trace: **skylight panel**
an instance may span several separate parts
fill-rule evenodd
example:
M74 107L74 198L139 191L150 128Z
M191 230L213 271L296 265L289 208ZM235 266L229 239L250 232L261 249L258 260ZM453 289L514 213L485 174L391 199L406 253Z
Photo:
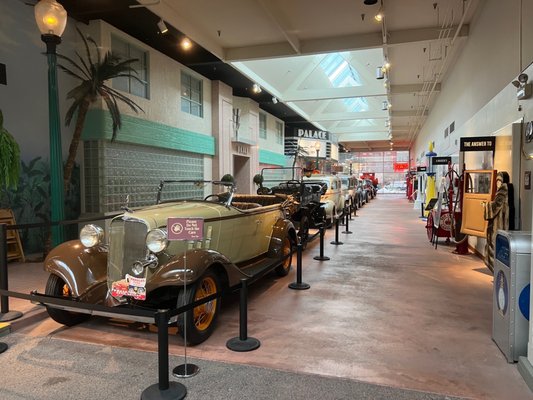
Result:
M325 56L321 61L320 66L330 81L333 87L345 87L360 86L362 85L361 80L357 72L340 53L332 53Z

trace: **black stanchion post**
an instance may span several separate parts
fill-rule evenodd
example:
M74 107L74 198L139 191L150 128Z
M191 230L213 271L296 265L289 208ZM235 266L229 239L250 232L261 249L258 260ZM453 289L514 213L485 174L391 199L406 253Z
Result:
M320 252L319 256L316 256L312 259L320 261L325 261L330 260L330 258L326 256L324 256L324 239L325 233L324 224L323 222L319 229L320 237Z
M158 310L155 317L158 330L158 361L159 383L151 385L142 392L141 396L141 400L180 400L185 398L187 394L186 387L180 383L176 382L169 382L168 327L169 319L168 310Z
M245 352L254 350L260 347L260 340L247 336L247 279L241 279L240 298L239 330L239 337L235 337L227 341L226 345L228 349L239 352Z
M343 233L346 234L351 234L354 233L349 230L349 225L348 216L346 219L345 231L344 229Z
M8 278L7 255L7 224L0 224L0 289L8 291ZM9 311L9 301L8 296L0 295L0 322L4 322L14 320L21 317L23 313L16 311Z
M335 245L343 245L343 242L340 242L339 239L339 220L337 217L335 220L335 240L331 242L330 243L330 244Z
M299 290L305 290L310 288L310 285L306 283L302 282L302 254L303 246L300 242L297 245L297 281L289 284L288 287L292 289Z

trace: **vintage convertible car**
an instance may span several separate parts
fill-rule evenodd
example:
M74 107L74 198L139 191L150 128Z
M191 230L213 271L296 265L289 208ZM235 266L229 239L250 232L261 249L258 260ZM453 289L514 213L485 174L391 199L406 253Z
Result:
M80 239L63 243L50 252L44 263L45 270L50 273L45 291L47 295L69 298L95 304L161 309L179 307L238 284L243 277L253 281L273 270L280 276L287 275L291 267L292 246L298 241L294 225L286 218L285 208L290 207L290 199L268 205L256 203L233 201L234 190L233 185L221 182L227 189L227 198L222 202L219 195L210 195L202 200L160 201L165 180L161 185L155 205L137 209L124 208L128 211L111 219L107 235L108 243L104 243L104 230L96 225L87 225L80 231ZM220 299L215 299L195 308L190 312L178 316L177 322L179 335L187 328L187 339L190 344L198 344L207 339L214 329L220 307ZM170 217L199 218L203 220L203 237L195 241L170 241L166 223ZM89 315L47 304L48 313L57 322L70 326L87 319ZM182 288L186 280L186 291Z
M269 197L273 198L273 202L277 198L284 198L289 196L294 200L288 216L298 229L298 235L300 242L305 247L309 238L309 229L319 228L324 225L326 215L325 204L321 202L321 196L326 192L326 185L320 181L306 181L302 180L304 173L303 169L299 167L270 167L262 169L259 181L258 195ZM255 201L255 196L236 194L234 198L240 201Z

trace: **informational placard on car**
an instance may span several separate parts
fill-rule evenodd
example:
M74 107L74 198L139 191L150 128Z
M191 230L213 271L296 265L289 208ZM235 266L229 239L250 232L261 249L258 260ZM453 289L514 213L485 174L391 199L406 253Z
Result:
M203 240L203 236L204 218L173 217L169 217L167 221L168 233L168 240L183 240L188 241Z

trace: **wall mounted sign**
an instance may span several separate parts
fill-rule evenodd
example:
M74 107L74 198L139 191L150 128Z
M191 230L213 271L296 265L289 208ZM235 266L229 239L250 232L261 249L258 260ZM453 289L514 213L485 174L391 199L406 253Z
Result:
M466 152L469 151L494 151L495 147L496 137L492 136L488 136L484 137L480 137L460 138L460 151Z
M418 166L416 171L419 172L425 172L427 171L427 167L425 166Z
M203 240L203 236L204 218L186 218L170 217L167 222L168 232L168 240Z
M451 157L447 156L448 157L432 157L432 165L448 165L450 162L451 164Z
M393 162L393 168L394 172L403 172L409 168L409 163L407 162Z
M291 135L289 132L290 137L291 136L300 138L315 139L327 141L330 140L330 136L328 131L315 130L311 129L295 128Z

